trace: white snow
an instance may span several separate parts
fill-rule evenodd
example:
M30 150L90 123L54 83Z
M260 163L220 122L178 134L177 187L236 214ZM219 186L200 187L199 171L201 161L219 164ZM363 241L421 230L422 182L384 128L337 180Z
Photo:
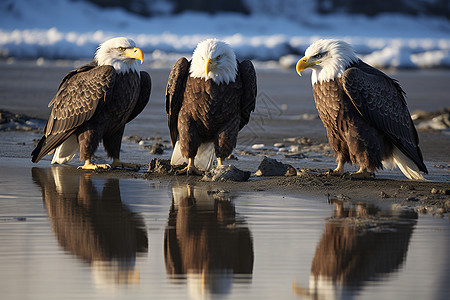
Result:
M312 42L320 38L340 38L352 44L362 59L376 67L423 68L450 67L450 21L443 18L434 18L423 16L414 17L396 14L386 14L371 18L359 15L336 14L324 16L313 13L313 1L302 2L304 6L296 7L276 6L269 8L273 13L269 14L264 12L267 7L257 6L259 2L255 0L245 0L255 6L254 12L251 16L229 13L223 13L212 15L191 12L175 15L165 13L158 17L144 18L126 12L120 9L101 9L93 5L82 1L60 0L8 0L0 2L0 58L29 59L91 59L98 45L107 39L118 36L127 36L132 38L145 54L145 63L149 63L162 67L170 67L181 56L190 56L197 43L206 38L215 37L225 40L233 47L239 59L246 58L263 61L278 61L282 67L291 67Z

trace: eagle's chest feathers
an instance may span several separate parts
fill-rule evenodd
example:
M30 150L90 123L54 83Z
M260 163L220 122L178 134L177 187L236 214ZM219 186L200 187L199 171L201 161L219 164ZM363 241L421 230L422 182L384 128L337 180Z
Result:
M337 134L342 131L346 131L348 126L348 122L352 122L354 117L358 117L356 109L352 105L351 101L346 94L342 87L341 78L336 78L338 79L313 84L313 93L317 110L322 121L327 130Z
M117 73L113 89L113 93L109 103L108 104L108 109L110 116L110 122L112 127L120 127L124 125L131 114L137 102L140 89L140 80L139 75L135 72L128 72L123 74L121 73ZM118 120L123 120L123 122L118 123Z
M185 95L185 103L182 108L180 113L186 114L195 121L200 121L205 126L209 128L217 128L228 121L232 118L239 117L238 110L241 96L240 81L232 82L228 84L217 84L212 81L189 77L186 88Z

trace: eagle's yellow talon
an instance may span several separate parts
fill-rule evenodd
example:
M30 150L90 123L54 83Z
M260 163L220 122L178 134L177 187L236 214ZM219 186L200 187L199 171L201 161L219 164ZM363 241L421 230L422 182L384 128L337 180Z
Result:
M90 170L107 170L111 168L112 167L108 164L93 164L89 161L86 161L84 165L82 166L77 167L77 169Z

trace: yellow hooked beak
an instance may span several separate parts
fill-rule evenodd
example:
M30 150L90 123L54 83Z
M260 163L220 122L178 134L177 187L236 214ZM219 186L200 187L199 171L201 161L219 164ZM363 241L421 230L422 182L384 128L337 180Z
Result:
M210 71L214 70L214 69L218 64L215 60L211 59L207 59L206 64L206 75L208 75Z
M121 56L124 56L135 59L139 59L141 61L141 65L143 63L144 55L141 49L135 47L133 48L127 48Z
M301 76L301 71L302 71L318 63L320 63L320 61L313 61L309 58L305 56L298 61L296 65L296 69L297 73Z

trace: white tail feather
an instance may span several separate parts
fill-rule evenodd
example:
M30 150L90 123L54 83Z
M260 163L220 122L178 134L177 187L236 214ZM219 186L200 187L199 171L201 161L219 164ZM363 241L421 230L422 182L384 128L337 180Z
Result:
M408 179L415 180L425 180L421 173L420 172L416 164L402 152L396 147L394 145L392 160L390 161L383 161L383 165L388 166L396 165Z
M77 138L73 133L69 138L68 138L59 146L57 148L54 154L52 159L51 164L62 164L71 161L79 150L79 146Z
M199 147L196 155L194 159L194 163L195 167L204 171L208 171L212 166L215 159L215 152L214 143L210 142L211 143L202 143ZM182 156L178 140L175 145L171 159L171 165L180 165L184 163L188 163L188 159Z

